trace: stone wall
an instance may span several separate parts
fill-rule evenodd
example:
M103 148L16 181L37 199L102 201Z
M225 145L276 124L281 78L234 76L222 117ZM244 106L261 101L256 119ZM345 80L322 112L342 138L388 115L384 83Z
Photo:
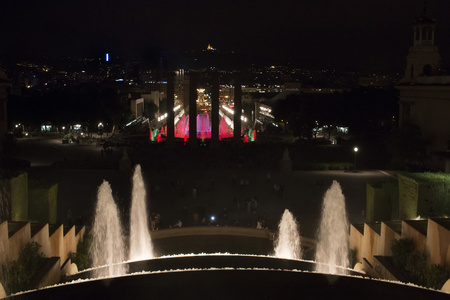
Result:
M44 254L45 257L59 257L60 266L67 260L72 252L76 252L78 242L82 240L86 229L83 227L76 232L76 226L70 227L65 235L63 225L53 226L53 229L47 224L43 225L32 234L32 223L18 222L9 223L6 221L0 224L0 263L3 263L8 260L15 260L17 259L22 248L29 242L36 242L41 245L40 251Z
M399 219L412 219L417 217L418 213L418 191L419 187L417 182L413 179L408 177L398 173L399 193Z
M427 218L436 217L441 217L450 214L450 175L438 173L404 173L402 174L398 174L399 196L399 215L400 219L413 219L419 216Z
M364 236L362 242L362 248L357 252L361 252L362 257L367 259L366 260L371 264L373 264L373 256L376 255L380 255L380 234L372 227L367 224L364 224Z
M446 267L448 269L450 269L450 233L449 229L445 227L440 225L438 220L430 219L428 223L428 227L426 243L426 247L429 253L431 263Z
M6 221L0 224L0 266L8 261L17 260L20 252L27 243L32 242L36 242L41 245L40 250L45 257L49 258L44 265L32 279L30 285L30 289L35 289L59 283L61 276L65 276L66 273L74 272L78 269L71 262L69 258L71 252L76 252L78 242L82 240L85 232L85 227L77 229L74 225L65 232L63 225L57 225L41 224L26 222L13 222L9 223ZM63 264L67 266L62 268Z
M364 236L364 228L363 226L361 230L354 226L356 225L351 225L350 228L350 232L349 243L350 249L352 249L356 250L356 258L358 262L362 262L363 260L362 248L362 244Z
M356 229L362 225L351 225L349 239L351 248L357 250L357 260L362 263L365 261L373 265L379 264L381 260L375 261L375 256L386 257L392 256L391 246L394 240L403 239L413 239L416 250L424 252L429 256L430 263L439 265L450 271L450 219L446 218L435 218L437 219L419 220L413 220L393 222L383 222L375 224L364 224L364 231ZM397 226L399 229L401 224L401 229L397 230Z
M19 223L13 224L20 228L12 234L13 235L9 237L9 249L6 250L9 252L9 260L17 260L19 256L19 254L21 250L31 239L31 228L29 223L21 222Z
M9 246L8 227L8 222L4 222L0 224L0 254L1 252L0 259L0 264L2 264L9 260Z
M0 205L0 220L23 221L28 221L28 173L22 173L11 177L12 178L6 178L0 179L1 194Z
M392 256L392 252L391 247L394 240L397 240L401 238L401 235L385 223L381 223L381 230L380 247L380 251L383 256Z
M49 223L53 224L57 223L57 201L58 185L54 184L48 187L30 188L29 195L29 202L28 206L29 214L29 220L35 221L43 223Z
M404 239L409 238L407 239L412 239L417 250L421 251L425 251L426 249L426 242L427 238L426 234L426 230L420 230L419 228L421 224L418 223L423 223L424 220L419 220L415 222L410 220L404 221L406 220L402 221L402 226L401 237Z
M40 245L41 245L40 251L44 254L45 257L50 257L52 256L51 247L49 236L49 226L50 225L46 224L31 238L31 241L36 242Z
M382 221L394 219L398 218L398 186L397 182L390 181L388 182L373 184L367 183L366 192L366 222L372 223L376 221Z

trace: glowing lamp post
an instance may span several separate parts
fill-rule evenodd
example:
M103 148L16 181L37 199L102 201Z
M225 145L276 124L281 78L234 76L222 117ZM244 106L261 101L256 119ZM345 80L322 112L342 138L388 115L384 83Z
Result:
M98 125L98 133L102 138L103 132L103 130L104 126L102 122L99 122Z
M354 147L354 166L355 172L357 168L356 169L357 164L356 166L357 153L359 149L357 148L359 147Z

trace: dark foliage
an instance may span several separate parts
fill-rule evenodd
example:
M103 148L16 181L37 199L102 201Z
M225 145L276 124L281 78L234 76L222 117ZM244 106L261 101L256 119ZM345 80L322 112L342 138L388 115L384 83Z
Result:
M2 265L0 274L6 293L9 294L14 293L28 289L31 280L38 270L45 262L45 258L43 254L39 252L40 245L35 242L28 242L21 251L18 260L8 262Z
M76 253L72 253L70 257L72 262L76 264L79 271L89 268L93 265L92 264L89 254L89 249L92 239L92 238L89 234L85 234L83 241L80 241L78 244Z
M426 149L427 141L422 137L420 129L416 126L410 124L398 128L394 128L388 137L387 149L391 157L391 169L414 171L423 171L424 163L427 157L426 154Z
M386 89L364 88L360 87L347 92L328 94L297 94L288 96L286 99L278 101L273 108L273 113L277 120L287 122L289 128L296 135L305 138L312 138L316 127L325 125L349 127L349 131L356 139L361 140L379 139L388 133L394 125L398 114L398 98L396 89Z
M8 102L8 118L10 123L17 122L27 123L25 124L36 128L43 123L49 122L56 125L60 125L80 123L88 126L91 130L96 130L98 122L114 124L122 124L127 120L129 107L127 101L122 101L119 94L115 88L106 86L102 87L97 84L84 84L79 86L68 87L64 89L55 89L43 92L35 92L30 95L22 96L17 96L11 95Z
M450 272L445 271L445 269L437 265L428 263L427 256L422 252L415 250L414 243L412 239L400 239L393 241L391 248L393 255L393 263L403 274L409 281L418 285L436 289L441 289L443 285L450 275Z

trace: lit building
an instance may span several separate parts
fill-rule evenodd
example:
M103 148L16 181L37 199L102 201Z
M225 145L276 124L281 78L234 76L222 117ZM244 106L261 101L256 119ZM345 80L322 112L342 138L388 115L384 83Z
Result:
M396 87L400 91L399 100L400 107L399 114L400 126L405 126L411 124L418 126L424 139L428 141L427 148L427 153L431 158L425 162L425 167L436 170L450 172L450 125L448 121L450 109L450 76L443 76L439 71L440 56L438 48L435 44L435 28L436 24L435 20L428 17L424 11L423 16L415 21L413 25L414 34L413 45L410 49L406 59L407 63L405 74Z

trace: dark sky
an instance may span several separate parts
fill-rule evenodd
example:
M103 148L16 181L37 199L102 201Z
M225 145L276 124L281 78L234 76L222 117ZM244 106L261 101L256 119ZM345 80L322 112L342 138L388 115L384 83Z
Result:
M408 49L412 42L411 24L414 17L420 15L423 9L423 0L256 0L252 1L174 0L1 0L0 9L0 60L16 57L29 57L33 55L98 56L107 51L124 57L155 55L163 50L167 52L204 49L209 43L220 50L233 50L280 62L294 62L317 66L331 66L372 70L403 70ZM444 37L450 35L450 0L427 0L428 12L438 20L437 41L444 61L448 66L450 58L450 39Z

